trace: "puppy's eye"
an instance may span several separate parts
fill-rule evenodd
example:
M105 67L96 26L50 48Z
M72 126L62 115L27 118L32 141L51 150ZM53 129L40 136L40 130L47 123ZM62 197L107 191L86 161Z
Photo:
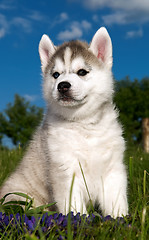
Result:
M90 73L84 69L79 69L81 70L78 70L77 74L80 76L84 76L88 74L86 73Z
M54 72L52 76L56 79L60 76L60 73L58 72Z

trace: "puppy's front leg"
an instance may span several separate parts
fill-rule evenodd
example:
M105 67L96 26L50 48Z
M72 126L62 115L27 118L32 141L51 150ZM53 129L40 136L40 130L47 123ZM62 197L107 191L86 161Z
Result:
M70 211L73 211L75 215L76 214L79 212L82 214L87 214L86 206L83 189L81 187L79 181L79 179L75 178L72 187L72 192L71 189L71 180L73 179L69 179L70 181L67 180L67 185L65 180L65 185L64 189L66 190L62 190L61 193L59 192L60 195L58 196L57 194L58 203L57 201L59 211L61 212L65 212L66 214Z
M128 209L127 196L126 192L127 180L125 171L113 171L107 175L103 182L102 198L100 200L102 210L104 215L110 215L115 218L118 217L126 216L128 213Z
M80 188L79 183L77 183L77 178L72 191L71 202L71 212L72 210L75 214L76 213L80 212L82 214L87 214L86 205L85 199L84 196L83 189Z

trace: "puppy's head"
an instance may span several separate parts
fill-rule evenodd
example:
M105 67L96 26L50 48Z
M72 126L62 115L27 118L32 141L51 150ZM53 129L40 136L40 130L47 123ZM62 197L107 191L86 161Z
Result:
M112 67L112 47L111 40L105 28L100 28L96 33L93 38L90 45L86 43L79 41L73 41L67 42L58 47L54 46L54 45L47 35L43 35L39 45L39 51L41 62L44 81L43 84L44 96L48 104L55 112L59 112L59 114L66 115L70 112L71 115L76 114L80 115L82 110L86 115L86 110L90 113L91 109L95 111L103 102L110 98L113 90L112 85L111 69Z

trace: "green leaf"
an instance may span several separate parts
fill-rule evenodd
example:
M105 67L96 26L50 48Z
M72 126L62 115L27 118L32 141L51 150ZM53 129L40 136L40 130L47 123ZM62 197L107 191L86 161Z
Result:
M28 203L24 201L9 201L5 203L4 202L3 206L12 205L24 205L24 206Z
M38 207L31 209L25 212L27 215L40 214L41 213L46 209L56 204L56 202L53 203L45 205L42 205ZM50 212L53 213L53 211Z
M38 240L38 239L34 234L30 235L26 234L25 237L26 240Z
M9 196L9 195L17 195L17 196L20 196L28 200L32 200L32 198L26 194L20 192L13 192L13 193L9 193L5 195L5 196L2 198L2 202L4 202L7 196ZM3 201L4 200L4 201Z

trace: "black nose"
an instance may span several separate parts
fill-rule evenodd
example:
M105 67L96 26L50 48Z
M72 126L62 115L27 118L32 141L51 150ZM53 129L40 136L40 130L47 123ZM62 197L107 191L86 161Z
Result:
M59 92L63 94L69 91L69 90L71 86L72 85L68 82L64 81L65 82L61 82L57 85L59 86L57 87Z

